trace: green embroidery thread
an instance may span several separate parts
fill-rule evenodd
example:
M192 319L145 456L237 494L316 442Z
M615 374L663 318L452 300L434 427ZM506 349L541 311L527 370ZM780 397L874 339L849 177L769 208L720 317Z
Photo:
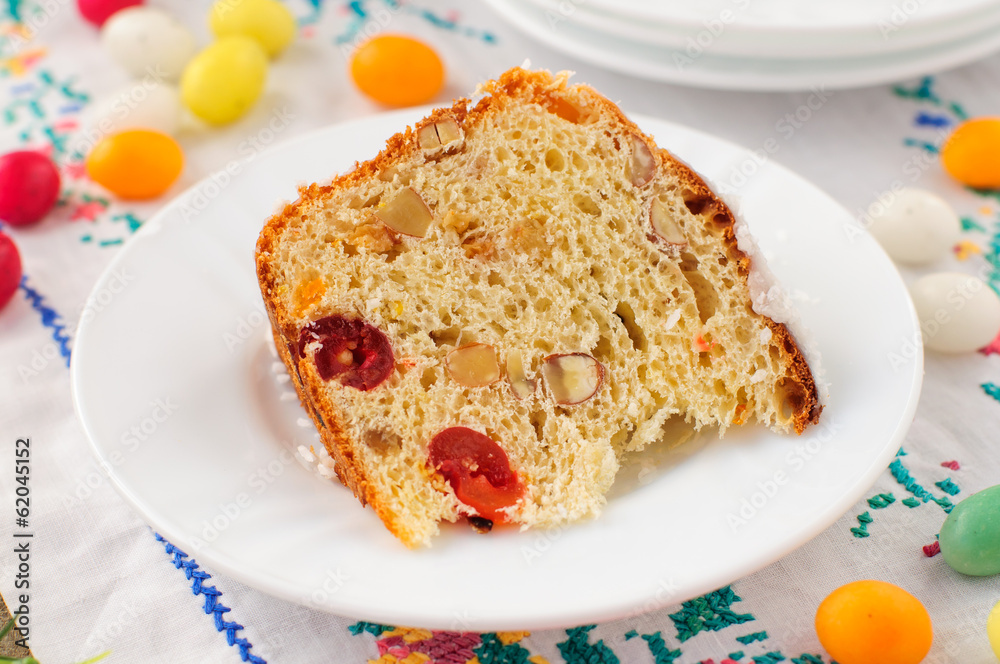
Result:
M713 592L683 603L681 611L669 615L677 630L677 637L682 643L704 630L711 631L718 631L731 625L745 623L756 619L752 614L738 614L730 609L731 604L742 600L732 590L729 585Z
M949 477L943 480L935 483L937 487L946 493L953 496L960 492L960 488L955 484L953 482Z
M868 524L872 523L873 519L868 511L866 511L856 517L859 523L859 527L852 527L850 530L853 535L857 538L865 538L869 536L869 533L867 529Z
M874 509L882 509L887 507L891 504L895 502L896 499L892 493L882 493L867 499L868 506Z
M738 642L744 645L748 645L756 641L763 641L767 639L768 635L766 631L761 631L735 638Z
M566 630L568 639L556 645L566 664L620 664L620 661L613 651L604 644L602 639L593 644L589 643L589 632L594 629L597 625L589 625Z
M661 636L661 632L658 631L653 634L646 634L642 635L642 639L646 641L651 654L653 655L655 664L674 664L676 658L682 654L680 650L669 650Z

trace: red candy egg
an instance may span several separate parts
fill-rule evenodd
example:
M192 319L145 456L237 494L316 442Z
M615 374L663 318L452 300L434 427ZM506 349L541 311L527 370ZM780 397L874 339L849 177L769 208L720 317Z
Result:
M54 163L44 155L33 151L15 151L0 157L0 220L14 226L21 226L35 223L41 219L51 210L58 198L60 189L60 176Z
M4 233L0 233L0 310L12 299L17 290L22 278L22 264L18 250L12 239Z
M143 4L143 0L77 0L78 9L83 17L91 23L99 27L116 12L122 9Z

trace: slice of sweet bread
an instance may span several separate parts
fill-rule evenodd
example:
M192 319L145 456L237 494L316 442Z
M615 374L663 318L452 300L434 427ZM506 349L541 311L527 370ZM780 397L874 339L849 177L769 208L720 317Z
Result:
M567 84L566 76L514 69L484 85L478 103L462 99L391 138L383 152L327 185L312 185L266 223L257 245L257 268L277 347L345 485L374 509L390 531L410 547L428 543L441 521L468 516L480 530L497 521L544 528L598 514L623 455L657 440L669 418L682 417L695 428L759 422L779 432L802 432L822 411L810 367L785 325L754 311L754 267L738 241L733 214L688 167L657 146L612 103L587 86Z

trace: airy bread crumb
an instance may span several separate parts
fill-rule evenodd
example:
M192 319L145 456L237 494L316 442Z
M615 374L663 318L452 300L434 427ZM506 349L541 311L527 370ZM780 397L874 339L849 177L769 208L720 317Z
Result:
M474 513L428 463L427 442L444 429L461 425L485 434L500 445L527 489L524 498L509 511L510 520L523 526L550 527L598 514L624 454L657 441L667 420L680 416L696 428L758 422L782 432L799 432L818 420L821 410L809 366L786 327L753 310L748 282L750 259L737 247L732 213L688 167L660 149L609 101L587 86L567 84L566 76L514 69L482 87L485 96L473 106L464 98L395 136L378 156L325 186L313 185L266 223L256 248L258 273L278 349L343 481L409 547L428 543L442 521ZM395 360L385 381L368 390L321 378L314 357L319 341L299 347L303 328L330 315L370 324L388 338ZM492 346L497 363L479 345L449 372L448 353L473 344Z

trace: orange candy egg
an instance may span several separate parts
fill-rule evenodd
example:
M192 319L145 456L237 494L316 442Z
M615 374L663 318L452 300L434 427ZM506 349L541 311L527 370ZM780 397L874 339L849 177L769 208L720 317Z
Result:
M960 125L946 141L941 151L941 158L943 166L950 175L960 182L971 187L983 189L991 189L1000 188L1000 117L987 117L970 120Z
M351 75L358 88L367 95L379 102L393 106L410 106L428 102L441 90L444 80L444 68L441 60L435 51L421 41L402 35L380 35L369 40L358 47L351 61Z
M931 620L926 610L919 600L898 586L881 581L863 580L847 584L833 591L819 606L815 620L816 630L822 645L839 664L919 664L930 650L933 637Z
M184 159L182 149L173 138L161 132L143 129L135 129L121 132L105 137L91 150L86 159L86 169L90 178L123 199L146 199L158 196L168 189L182 172Z

